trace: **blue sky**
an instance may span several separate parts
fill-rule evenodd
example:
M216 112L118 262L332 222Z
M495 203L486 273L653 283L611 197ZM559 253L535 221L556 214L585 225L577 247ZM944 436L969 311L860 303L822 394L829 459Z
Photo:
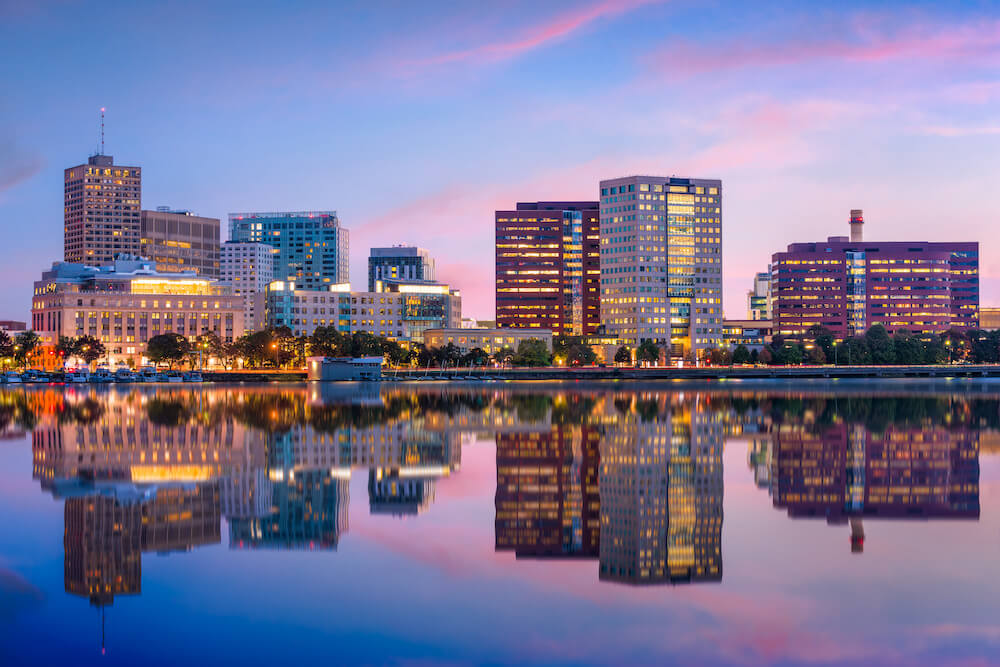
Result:
M98 108L107 107L107 152L121 162L144 167L143 206L169 205L224 219L229 211L336 209L352 234L352 281L363 286L368 247L405 242L422 244L437 255L440 275L464 291L466 314L487 318L493 314L493 210L521 200L595 198L598 180L637 172L723 178L725 311L741 318L750 277L787 243L844 234L849 209L865 208L868 239L980 240L984 304L1000 304L1000 254L991 238L1000 210L996 184L1000 166L1000 5L994 2L919 3L665 2L634 0L578 2L150 3L0 2L0 221L8 243L1 268L0 319L27 317L32 281L62 253L62 168L83 162L98 144Z

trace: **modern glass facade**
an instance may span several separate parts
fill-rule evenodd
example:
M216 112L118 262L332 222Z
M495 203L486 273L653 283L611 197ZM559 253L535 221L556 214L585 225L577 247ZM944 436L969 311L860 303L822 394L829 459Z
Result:
M274 260L274 275L276 279L294 281L300 289L318 289L349 281L349 231L342 227L335 211L309 211L305 212L235 213L229 214L230 241L267 243L276 249Z
M634 176L600 181L600 240L601 320L607 332L631 347L648 340L666 347L671 357L688 358L702 355L703 350L722 345L721 236L721 181L671 177Z
M410 246L395 246L393 247L371 248L368 260L368 291L372 292L376 291L376 282L389 280L404 281L425 280L430 281L435 280L435 262L426 249Z

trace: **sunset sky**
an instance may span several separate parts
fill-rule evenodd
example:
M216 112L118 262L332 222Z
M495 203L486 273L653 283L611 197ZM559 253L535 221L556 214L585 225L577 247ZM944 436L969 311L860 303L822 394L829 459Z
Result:
M351 232L351 274L355 288L364 288L368 247L406 242L429 248L437 258L440 278L463 290L465 315L493 317L493 211L527 199L597 199L597 180L638 173L722 178L725 313L743 318L750 278L788 243L846 234L849 209L864 208L867 239L980 241L983 305L1000 305L1000 182L1000 4L992 2L664 2L635 0L571 2L172 3L154 7L145 3L0 0L0 222L4 231L0 319L28 319L31 284L62 252L62 169L85 161L98 145L98 108L107 107L106 151L120 163L143 167L143 208L165 205L223 219L230 211L334 209Z

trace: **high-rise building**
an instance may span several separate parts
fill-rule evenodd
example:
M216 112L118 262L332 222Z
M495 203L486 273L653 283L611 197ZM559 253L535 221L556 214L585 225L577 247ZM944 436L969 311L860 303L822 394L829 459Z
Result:
M747 320L770 320L772 316L772 296L771 283L772 277L770 264L767 271L755 274L752 290L747 293Z
M426 249L410 246L401 245L390 247L371 248L368 260L368 292L376 292L376 282L380 280L395 280L409 281L422 280L431 281L435 280L435 262Z
M720 180L647 176L632 176L600 181L600 222L601 320L608 334L616 336L624 345L636 346L646 340L665 346L670 357L687 358L702 355L704 350L721 346L723 313L721 281L722 276L721 211L722 188Z
M115 165L112 156L100 154L91 156L86 164L68 168L64 172L64 261L96 266L110 263L119 254L139 255L140 247L141 172L139 167Z
M267 286L274 280L274 248L267 244L255 242L240 242L228 241L221 246L220 259L221 283L228 286L234 296L242 296L244 304L244 328L249 331L259 331L265 327L265 294Z
M321 289L330 285L349 282L349 231L342 227L335 211L309 211L305 212L233 213L229 215L229 241L266 243L276 249L274 269L274 279L292 281L302 289Z
M505 328L539 328L552 330L555 335L581 335L594 333L600 324L600 269L598 215L598 203L593 201L544 201L517 203L515 210L495 211L496 255L496 302L497 326Z
M143 210L140 217L140 255L154 261L156 270L164 272L193 271L199 275L215 279L220 277L220 219L197 216L189 211L175 211L165 207L158 207L155 211Z
M890 334L903 330L913 333L939 333L952 327L977 328L979 319L978 242L938 243L905 241L887 242L864 241L862 235L863 216L861 210L851 210L851 236L830 237L824 242L790 244L784 252L774 253L772 260L773 318L775 335L802 336L814 325L826 326L837 338L860 334L875 324L883 325Z

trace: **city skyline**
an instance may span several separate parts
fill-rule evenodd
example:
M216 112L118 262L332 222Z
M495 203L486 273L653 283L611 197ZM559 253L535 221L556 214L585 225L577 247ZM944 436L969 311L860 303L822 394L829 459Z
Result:
M688 3L633 2L561 3L536 12L466 6L452 9L444 20L439 9L394 8L398 21L416 27L404 40L379 19L379 7L359 7L347 12L305 5L281 14L234 14L223 7L191 7L173 14L146 7L138 15L52 3L0 9L4 74L12 80L30 82L12 104L0 106L0 143L9 159L0 172L0 205L15 253L0 272L9 287L0 305L7 318L26 319L26 294L39 269L58 257L62 224L60 172L98 149L98 108L107 107L106 154L143 170L144 209L168 204L221 220L230 211L336 209L352 238L352 283L362 285L368 248L405 242L427 248L438 260L438 279L462 288L466 314L481 318L493 315L491 214L515 201L598 198L598 181L646 172L719 178L727 184L723 289L728 318L741 317L747 286L773 253L786 245L840 233L844 209L864 207L874 241L904 238L919 241L980 241L983 305L1000 299L1000 256L988 243L989 224L999 208L988 177L1000 166L1000 132L988 115L1000 88L989 62L1000 50L996 16L985 4L848 3L836 14L775 3L750 9L726 2L716 12ZM222 20L249 37L268 35L267 47L238 57L209 42ZM483 91L513 89L525 103L499 111ZM115 60L115 75L96 83L81 68ZM152 40L129 28L128 20L157 22L161 32ZM698 94L680 108L669 100L675 82ZM39 42L52 45L27 63L13 55ZM304 47L291 56L279 44L294 37ZM573 100L590 86L596 103ZM141 49L144 58L118 60L117 55ZM386 90L399 91L399 99L386 102ZM143 101L161 95L155 111ZM361 34L378 48L357 45ZM88 49L91 59L68 57Z

